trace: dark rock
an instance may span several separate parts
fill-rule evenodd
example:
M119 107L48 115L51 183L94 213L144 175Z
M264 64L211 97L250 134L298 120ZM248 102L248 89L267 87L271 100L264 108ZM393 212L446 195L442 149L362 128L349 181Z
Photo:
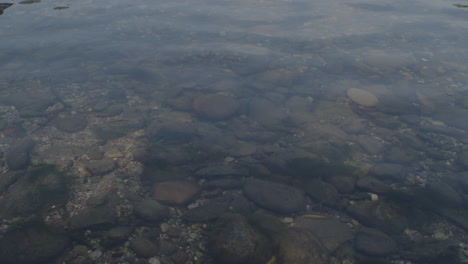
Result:
M14 170L26 168L29 164L30 160L30 153L35 145L35 141L31 139L24 139L14 144L7 150L5 159L10 170Z
M316 264L328 264L328 252L315 235L311 232L305 229L299 228L289 228L281 234L279 238L279 263L309 264L313 263Z
M376 110L385 113L393 115L395 115L412 114L419 113L418 109L413 105L413 103L408 101L401 97L393 96L388 96L380 98L379 104L377 105Z
M159 243L159 254L165 256L169 256L173 254L177 251L178 247L176 244L168 240L164 239L160 239L158 245Z
M206 181L202 186L205 189L218 189L216 188L227 190L240 188L242 187L242 183L240 179L230 178L225 178L223 179L215 179Z
M21 117L29 117L46 116L48 107L54 104L56 100L55 96L49 91L44 91L44 89L37 89L37 91L22 91L17 93L2 97L0 97L0 103L7 105L13 105L18 110Z
M244 186L244 194L247 198L260 206L265 208L274 212L283 213L287 214L296 212L304 209L306 202L304 192L291 186L277 183L254 179L247 182Z
M168 182L163 182L155 184L153 188L153 193L152 198L160 202L165 204L176 205L181 205L185 204L189 202L197 195L199 191L199 187L193 183L188 181L166 181Z
M468 130L468 110L454 107L449 107L449 108L441 110L432 117L435 119L441 121L450 126L464 130Z
M377 179L368 176L364 176L359 179L356 183L356 187L359 189L370 192L379 194L383 194L389 191L390 187L386 184Z
M6 173L0 175L0 194L3 194L10 186L21 178L24 174L24 172L22 171L10 171Z
M229 205L229 200L210 200L204 204L194 208L188 211L183 217L183 219L190 222L194 222L207 221L215 219L221 216L228 211Z
M177 143L186 143L190 142L199 137L199 135L195 125L192 123L169 121L162 122L158 120L158 122L153 122L147 127L146 133L148 137L156 141L172 142Z
M456 209L450 208L446 209L439 210L439 214L445 218L448 219L456 225L466 231L468 231L468 212L465 210L461 210L457 208Z
M202 178L226 177L232 176L233 177L237 177L248 176L248 171L245 169L240 167L229 165L214 165L212 166L207 167L197 170L195 173L196 176Z
M385 181L399 182L404 179L403 168L402 166L398 164L386 163L378 163L369 169L368 174L370 176L372 176L380 180Z
M312 219L305 217L298 217L295 223L296 227L304 229L312 232L322 243L330 252L334 251L344 243L354 238L354 232L349 226L342 222L334 218Z
M10 137L21 138L27 135L27 132L25 128L20 124L11 124L3 129L3 131L2 131L5 136Z
M237 212L247 213L252 212L256 210L256 206L245 197L244 196L241 196L234 198L230 203L229 207L234 211Z
M123 112L124 110L124 105L120 104L113 104L109 106L105 105L101 106L100 105L96 105L94 108L95 111L99 113L95 114L99 117L112 117L117 116Z
M385 158L384 158L386 162L391 163L403 164L408 163L417 159L417 154L416 152L412 150L407 148L397 147L396 146L391 148L385 152Z
M361 136L357 138L358 145L359 144L368 154L375 155L381 153L384 149L384 144L379 140L375 138L366 136Z
M459 257L459 253L456 249L458 248L460 241L455 240L451 239L443 240L431 238L426 238L415 242L407 251L403 253L404 257L417 263L446 263L461 264Z
M139 217L147 221L153 222L155 221L159 221L169 216L169 208L152 199L144 199L146 200L139 201L134 204L134 213Z
M272 244L268 238L249 224L247 220L242 216L238 214L228 214L218 219L213 229L210 239L209 249L214 258L220 263L233 264L248 264L265 263L272 257Z
M279 234L283 232L286 228L286 226L278 217L271 214L266 211L262 210L257 210L248 216L249 223L266 234L272 238L277 238Z
M307 194L313 199L328 206L333 207L337 205L337 202L340 196L338 192L334 186L319 179L311 179L306 181L304 188Z
M86 209L71 217L69 222L69 226L71 230L78 230L86 228L95 228L106 227L114 225L117 219L117 217L113 207L109 206L103 206L99 207L91 208Z
M76 116L72 116L62 117L55 120L55 127L60 130L65 132L72 133L80 131L86 128L87 124L87 120L85 116L81 116L77 115Z
M18 229L4 234L0 240L0 263L5 264L27 264L48 263L52 263L53 259L62 253L70 244L70 242L67 237L53 233L44 228L35 226L37 227L29 227L25 229Z
M459 166L464 170L468 170L468 150L464 150L459 153L456 161Z
M253 98L249 103L249 116L256 121L262 125L267 126L273 126L278 125L286 119L287 115L285 111L270 101L262 98Z
M110 159L104 159L102 160L97 160L89 161L89 162L85 164L86 169L92 173L93 175L100 176L112 171L116 168L116 162Z
M130 241L130 249L131 249L135 252L137 256L145 258L149 258L158 255L159 251L159 249L157 245L149 240L145 238L138 237Z
M419 125L418 127L421 131L426 132L441 134L458 138L466 136L467 132L463 130L451 127L442 126L438 125L433 125L428 124L424 125Z
M52 205L66 202L68 195L68 189L67 180L64 173L56 170L55 166L45 165L32 168L16 177L18 177L16 182L10 186L8 188L0 202L0 217L7 217L24 216L35 213Z
M420 123L422 119L421 116L414 114L403 114L405 115L401 115L400 118L401 121L411 125L415 125Z
M168 105L176 110L185 111L190 111L192 107L192 101L191 97L187 96L181 96L179 97L169 98L165 101Z
M353 176L345 175L333 175L326 180L335 187L337 191L343 194L349 194L354 192L356 184L356 180Z
M216 121L226 119L234 115L237 111L239 107L239 104L235 98L218 94L210 94L197 97L193 102L193 109L200 117Z
M190 255L188 253L181 251L179 251L177 252L171 256L171 258L174 262L176 264L186 264L188 259L189 259Z
M125 136L126 135L143 127L145 123L145 119L141 113L133 112L124 112L121 119L117 120L108 121L104 123L96 125L93 129L96 136L100 139L106 140L110 140Z
M407 226L407 222L404 216L399 215L396 209L389 205L380 201L364 201L362 202L356 202L350 205L346 208L347 212L353 217L362 223L362 224L372 228L376 228L384 231L390 234L398 234L402 232Z
M397 249L396 243L391 237L384 233L380 231L375 229L365 228L360 228L356 235L355 240L355 249L367 255L372 256L376 256L381 257L389 255Z
M110 229L104 233L103 237L102 242L103 245L108 247L117 245L126 241L130 235L131 231L131 227L122 226L118 226L120 227L115 227Z
M441 207L449 208L453 208L462 207L464 203L463 199L459 193L450 185L443 182L430 182L426 184L426 190L434 201L437 204Z

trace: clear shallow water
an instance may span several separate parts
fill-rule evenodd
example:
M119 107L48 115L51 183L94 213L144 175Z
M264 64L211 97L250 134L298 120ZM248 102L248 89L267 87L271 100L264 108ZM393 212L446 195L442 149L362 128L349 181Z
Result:
M323 214L330 218L337 216L356 230L362 225L388 233L399 247L387 254L376 253L362 248L353 236L351 248L358 253L347 255L328 249L334 263L358 263L372 256L398 263L449 262L439 256L447 253L443 244L466 242L466 206L468 155L466 151L468 123L467 9L449 1L255 1L146 1L78 2L44 1L36 3L15 2L0 15L0 90L3 161L4 175L16 165L20 170L54 163L74 176L67 201L53 200L58 206L44 214L45 205L11 206L20 197L10 186L25 184L16 179L3 184L2 217L25 216L41 211L43 222L62 230L64 226L80 230L76 223L70 227L65 220L100 203L99 193L117 193L120 198L117 212L131 215L134 200L155 196L152 185L172 179L189 179L197 184L211 181L209 174L197 173L201 169L220 164L248 168L249 173L216 171L228 178L241 174L243 179L254 177L293 186L308 193L307 209L283 212L275 206L263 204L250 195L247 200L274 213L277 218L292 217L295 222L302 215ZM375 224L372 213L363 213L351 205L369 203L376 196L398 208L397 215L407 219L405 239L396 239L402 232L399 227ZM410 254L413 245L427 238L436 238L439 251L432 256ZM220 193L204 191L190 202L199 206L212 198L243 196L240 187ZM189 251L188 258L194 263L209 263L211 252L202 251L197 261L195 243L175 243ZM186 230L189 225L180 218L189 209L181 204L166 222ZM112 258L115 251L98 244L87 248L104 253L93 262L102 263ZM356 99L349 95L350 88L358 88L378 98L378 103L367 108L368 94ZM338 189L337 197L310 187L317 180ZM31 156L23 167L10 160L16 148ZM143 225L132 217L118 219L119 224L139 230ZM193 227L200 242L210 237L202 227ZM282 251L272 253L280 263L288 263ZM93 239L89 238L73 239L74 246ZM141 232L131 231L131 237L141 237ZM430 254L429 246L420 251ZM103 159L113 162L92 163ZM238 234L232 240L246 238ZM436 220L420 221L430 216ZM370 178L378 183L363 181Z

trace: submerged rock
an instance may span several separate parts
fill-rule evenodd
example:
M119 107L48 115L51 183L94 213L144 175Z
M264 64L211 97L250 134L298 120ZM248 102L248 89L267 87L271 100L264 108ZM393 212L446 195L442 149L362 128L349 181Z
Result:
M353 217L362 223L362 224L372 228L377 228L391 234L399 234L406 228L407 224L406 217L399 215L395 208L386 203L379 201L365 201L363 202L357 202L351 205L346 208L347 212Z
M219 263L234 264L249 264L266 263L272 256L272 245L269 239L263 234L250 225L246 218L239 214L228 214L218 219L211 235L211 239L209 248L212 255Z
M87 120L86 117L82 116L70 116L66 117L58 118L55 122L55 127L60 130L65 132L72 133L80 131L86 128L87 124Z
M377 105L379 101L377 97L371 93L367 91L361 89L355 88L351 88L347 90L347 94L350 99L354 102L362 106L369 107L373 107Z
M230 204L228 200L211 200L203 204L188 211L183 217L183 219L190 222L194 222L207 221L215 219L221 216L228 211Z
M134 213L139 217L147 221L148 221L152 222L161 220L164 218L169 216L169 208L152 199L145 199L134 204Z
M166 181L168 182L163 182L155 184L153 188L153 195L152 197L162 203L174 205L180 205L188 203L199 191L199 187L196 185L188 181Z
M27 264L48 263L52 263L52 260L64 251L70 244L69 239L63 235L55 234L43 227L38 227L35 225L24 229L15 230L2 235L0 242L0 263L5 264Z
M306 216L296 219L296 227L303 228L312 232L316 235L327 249L331 252L335 251L339 247L344 243L352 239L353 239L354 231L346 224L332 217L328 218L308 218Z
M35 144L35 141L31 139L26 139L18 142L13 145L7 150L5 159L10 170L16 170L25 168L29 165L30 159L30 153L33 148Z
M289 228L281 234L279 238L279 263L292 264L324 264L328 263L328 253L317 237L311 232L305 229L299 228Z
M193 102L193 109L200 117L215 121L226 119L234 115L237 111L239 107L239 104L235 98L228 96L217 94L209 94L197 97Z
M386 234L378 230L369 228L362 228L356 233L355 244L355 248L359 251L367 255L373 256L377 256L381 257L386 256L390 254L396 250L397 246L396 242L392 238Z
M288 214L302 210L305 208L306 200L303 191L288 185L271 182L260 180L249 180L244 186L244 194L249 199L260 206L275 212Z

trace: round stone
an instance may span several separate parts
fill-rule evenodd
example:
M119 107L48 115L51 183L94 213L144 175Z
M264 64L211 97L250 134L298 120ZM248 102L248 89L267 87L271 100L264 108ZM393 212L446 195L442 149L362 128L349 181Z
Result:
M354 102L362 106L369 107L373 107L377 105L379 101L377 97L371 93L361 89L353 88L351 88L347 90L347 94L350 99Z
M167 204L176 205L180 205L188 203L199 191L199 187L196 185L188 181L168 181L166 182L157 183L153 188L153 198L158 201Z

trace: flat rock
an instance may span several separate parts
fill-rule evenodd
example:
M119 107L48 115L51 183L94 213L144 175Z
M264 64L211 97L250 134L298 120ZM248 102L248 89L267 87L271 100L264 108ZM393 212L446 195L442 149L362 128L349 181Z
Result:
M358 144L369 154L374 155L381 153L384 149L384 144L380 141L375 138L366 136L359 136L357 139Z
M310 264L328 264L328 253L326 249L312 232L302 228L287 228L279 237L279 263Z
M314 200L332 207L336 206L340 195L336 189L333 185L323 181L319 179L311 179L306 182L304 188L307 194Z
M288 185L266 181L260 180L249 180L243 187L244 194L247 198L260 206L272 211L286 214L296 212L304 209L306 202L305 196L303 191Z
M145 238L139 237L130 241L130 248L135 252L137 256L145 258L149 258L158 255L159 251L158 245Z
M22 229L20 229L3 234L0 240L0 263L5 264L23 264L46 263L53 263L53 259L63 252L70 244L70 242L68 238L62 235L54 234L46 230L46 228L39 228L35 226Z
M60 130L65 132L72 133L77 132L86 128L87 124L87 120L85 116L72 116L62 117L55 120L55 127Z
M370 256L383 257L388 255L395 251L397 247L396 243L391 237L384 233L376 229L366 228L360 228L356 235L355 240L355 249L365 254Z
M249 103L248 107L249 115L252 119L265 126L273 126L281 124L287 116L285 109L282 109L272 102L266 99L262 98L253 98Z
M24 139L14 144L7 150L5 158L9 169L13 170L24 169L29 165L30 161L30 153L35 145L35 141L31 139Z
M417 159L417 154L414 150L404 147L393 146L384 153L384 160L387 162L391 163L404 164L409 163Z
M184 220L191 222L196 222L207 221L215 219L221 216L228 211L229 207L229 201L221 200L211 200L204 203L204 204L189 210L183 217Z
M182 205L187 203L192 200L194 196L198 193L200 188L195 184L191 182L187 181L166 181L168 182L163 182L155 184L153 188L153 196L152 194L153 199L165 204L176 205Z
M312 232L317 236L325 247L331 252L335 251L340 245L354 238L354 232L349 226L342 222L334 218L330 218L316 219L304 217L298 217L295 222L297 228L303 228Z
M245 217L239 214L227 214L217 220L212 232L209 246L211 254L212 254L218 263L234 264L255 263L267 263L273 254L271 240L263 233L252 227Z
M93 131L97 138L104 140L110 140L125 136L130 133L144 127L145 123L144 115L137 112L128 111L123 113L121 118L117 120L111 120L104 123L100 123L93 127Z
M398 182L404 179L403 168L401 165L392 163L378 163L369 169L368 174L368 175L379 179L379 180L388 181L396 181Z
M86 169L94 175L100 176L112 171L116 168L116 166L115 161L114 161L110 159L105 159L101 160L95 160L91 161L86 164L85 165Z
M241 188L243 185L241 180L240 179L232 178L224 178L218 179L214 178L216 179L206 181L202 186L205 189L217 189L217 188L226 190L233 189ZM0 192L1 190L1 179L0 177Z
M135 202L134 207L134 213L139 217L147 221L158 221L164 219L164 218L169 216L169 209L167 206L163 205L156 201L151 199L146 199L141 201Z
M388 186L388 185L377 179L373 177L369 176L366 176L359 178L357 182L356 183L356 187L359 189L370 192L379 194L383 194L387 192L392 189Z
M75 230L93 227L105 226L109 226L115 224L117 217L112 207L104 206L100 206L102 207L89 208L82 211L75 215L70 218L69 225L70 229Z
M344 194L350 194L354 192L355 190L356 183L356 179L352 176L348 175L333 175L328 178L327 181L334 186L339 193Z
M395 208L387 204L380 201L364 201L362 202L357 202L347 207L346 210L349 214L364 225L371 228L377 228L386 232L390 234L398 234L402 232L407 226L407 222L405 217L398 214Z
M237 111L239 107L239 104L235 98L228 96L217 94L210 94L197 97L193 102L193 108L196 113L203 118L215 121L226 119L234 115Z
M249 175L247 170L240 167L235 166L231 165L213 165L198 170L194 173L197 177L206 178L227 177L240 177Z
M347 90L347 94L350 99L354 102L362 106L368 107L372 107L376 106L379 102L378 98L376 96L369 92L361 89L355 88L351 88Z

